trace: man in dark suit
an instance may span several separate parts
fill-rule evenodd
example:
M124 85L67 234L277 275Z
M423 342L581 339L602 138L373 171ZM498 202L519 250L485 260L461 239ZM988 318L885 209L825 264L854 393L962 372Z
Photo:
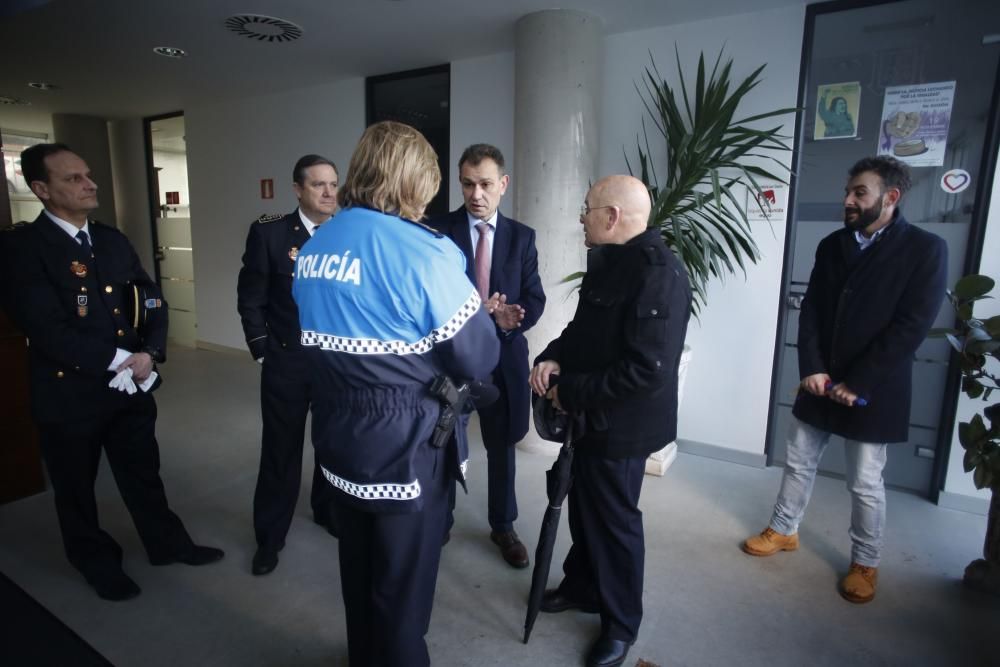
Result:
M768 528L741 544L749 555L766 556L799 548L797 530L809 501L820 458L832 434L845 437L846 479L852 502L850 535L852 542L850 569L839 585L839 593L850 602L865 603L874 599L885 524L885 493L882 472L887 460L887 444L908 440L913 356L937 316L945 293L947 250L944 240L906 222L898 205L911 184L908 167L896 159L881 156L861 160L850 169L844 202L844 228L821 240L799 317L798 352L801 387L794 406L781 487Z
M29 339L32 410L38 428L41 451L48 471L67 558L105 600L123 600L137 596L141 590L122 568L122 548L99 525L94 489L102 447L151 563L201 565L222 559L222 550L195 545L178 517L170 510L159 474L159 453L155 435L156 405L151 393L158 381L154 363L164 361L167 329L166 306L124 234L87 218L97 206L97 188L84 161L63 144L37 144L20 154L25 181L46 208L32 224L18 225L3 234L0 255L4 307Z
M540 610L551 613L574 609L601 615L601 633L586 658L587 667L606 667L623 664L641 622L644 567L644 531L638 504L647 456L677 437L678 369L691 309L691 292L686 271L655 229L646 229L652 202L644 183L630 176L609 176L598 181L588 192L580 216L589 257L577 309L566 329L537 357L530 379L532 390L551 399L557 408L582 416L587 426L581 438L574 440L573 481L569 495L569 523L573 543L563 565L565 576L557 589L546 591Z
M262 443L259 473L254 499L254 526L258 548L252 560L252 574L261 576L274 570L293 517L300 486L305 425L312 397L309 367L300 343L299 313L291 293L292 277L298 252L320 225L329 220L337 209L338 172L333 162L318 155L306 155L298 160L293 170L293 187L300 206L289 215L264 215L251 224L237 287L237 304L250 353L263 366L261 379ZM332 532L328 508L329 491L318 466L314 466L311 500L314 520Z
M493 317L501 347L499 362L491 377L499 392L499 399L491 405L478 411L482 436L487 453L488 471L488 518L491 528L491 537L507 563L516 568L526 568L529 563L527 551L514 530L513 524L517 516L515 488L515 446L527 433L530 408L530 390L528 384L528 350L524 332L537 322L544 309L545 297L538 273L534 229L501 214L498 207L509 183L509 175L504 172L504 157L498 148L487 144L475 144L464 150L459 162L460 179L465 205L446 216L430 221L430 225L452 238L467 258L466 271ZM454 489L450 503L454 507ZM454 519L449 515L449 529Z

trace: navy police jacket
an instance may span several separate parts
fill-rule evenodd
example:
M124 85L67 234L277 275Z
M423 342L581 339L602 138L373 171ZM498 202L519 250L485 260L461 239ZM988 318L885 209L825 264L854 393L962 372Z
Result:
M311 237L296 210L285 216L263 215L250 226L237 286L237 306L248 347L254 359L290 350L298 350L300 334L298 312L291 294L292 277L298 252Z
M429 384L441 373L456 379L485 378L496 365L499 351L493 323L465 272L465 261L459 249L448 239L421 224L360 207L345 208L317 231L298 255L292 289L300 313L301 341L310 362L315 387L312 438L323 475L340 493L341 500L365 512L409 512L422 510L421 487L447 473L430 441L442 406L429 392ZM457 477L463 473L468 452L464 429L458 428L447 465Z
M168 321L166 303L145 271L128 239L118 230L91 220L88 225L93 246L93 257L87 256L82 247L43 212L32 224L21 224L0 234L0 266L4 308L29 340L30 378L33 414L40 423L66 422L99 414L107 405L139 399L107 387L114 374L107 370L119 347L132 352L147 351L154 361L164 361Z

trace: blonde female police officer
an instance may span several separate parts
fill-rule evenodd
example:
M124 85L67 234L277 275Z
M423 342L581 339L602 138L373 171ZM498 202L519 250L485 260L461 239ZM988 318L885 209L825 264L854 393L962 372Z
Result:
M322 474L335 491L332 512L340 530L339 554L351 665L428 665L429 659L424 636L428 630L445 523L449 482L463 473L466 447L456 438L440 449L430 443L442 406L427 388L438 375L466 378L485 377L495 368L499 354L494 326L465 272L465 259L453 242L418 222L441 182L436 155L424 137L409 125L383 121L367 128L350 162L348 176L337 196L343 210L317 232L298 255L292 293L299 307L303 347L311 358L316 396L313 411L313 440Z

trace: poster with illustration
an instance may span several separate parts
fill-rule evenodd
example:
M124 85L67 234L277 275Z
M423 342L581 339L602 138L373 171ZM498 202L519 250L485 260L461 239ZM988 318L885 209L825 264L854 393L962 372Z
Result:
M886 87L881 122L878 155L891 155L913 167L943 166L956 85L955 81Z
M845 82L847 83L826 84L818 86L816 114L814 136L815 140L850 138L857 136L857 123L859 115L861 87L860 82Z

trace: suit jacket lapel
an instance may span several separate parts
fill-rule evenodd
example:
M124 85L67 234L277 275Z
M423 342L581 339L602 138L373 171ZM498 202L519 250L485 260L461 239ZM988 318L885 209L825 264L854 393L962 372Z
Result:
M512 231L512 227L509 221L498 211L497 215L496 230L494 235L491 262L490 285L490 293L501 291L502 268L510 250Z

